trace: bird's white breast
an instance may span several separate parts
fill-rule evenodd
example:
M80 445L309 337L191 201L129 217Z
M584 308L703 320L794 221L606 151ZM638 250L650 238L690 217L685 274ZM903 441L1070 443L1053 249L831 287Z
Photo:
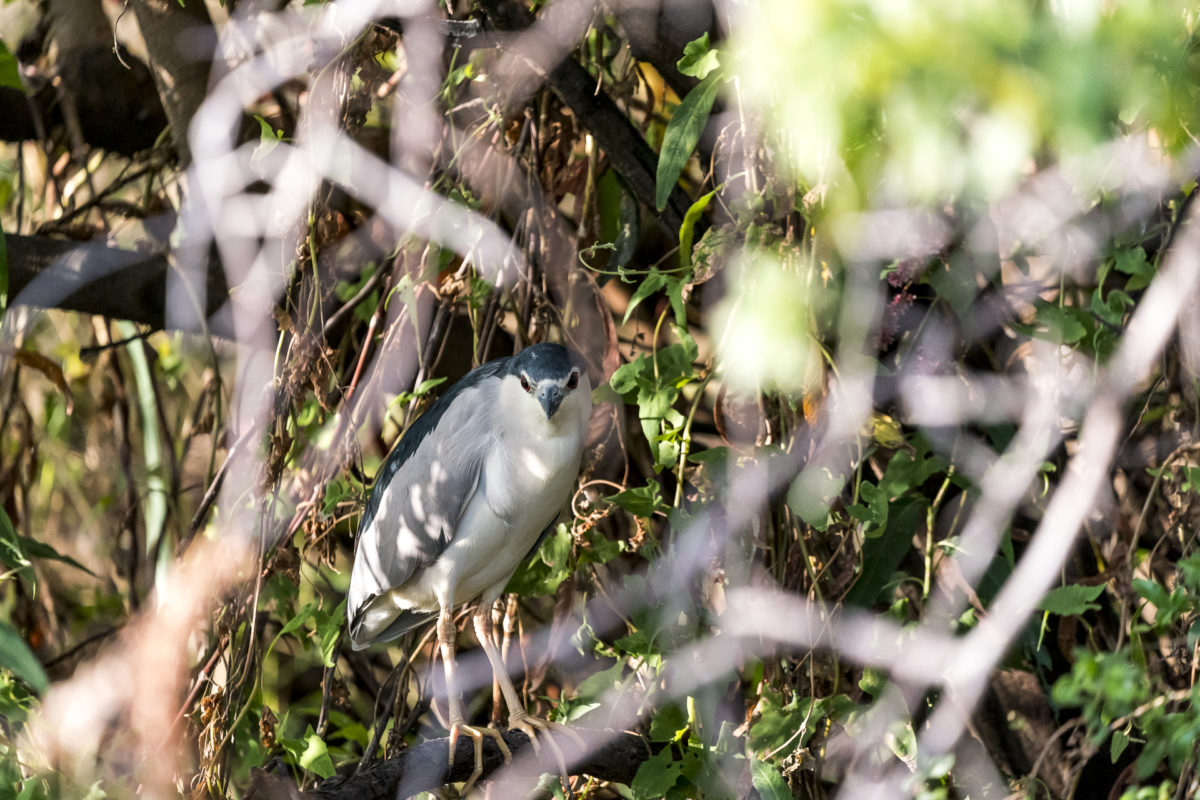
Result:
M586 386L568 396L552 422L539 414L516 414L494 420L495 441L485 459L478 488L466 507L450 543L437 560L406 585L393 590L393 601L403 607L434 611L440 604L457 605L480 597L498 594L545 529L567 505L577 479L590 410L590 392ZM531 397L523 396L501 399L520 408L524 402L537 408Z

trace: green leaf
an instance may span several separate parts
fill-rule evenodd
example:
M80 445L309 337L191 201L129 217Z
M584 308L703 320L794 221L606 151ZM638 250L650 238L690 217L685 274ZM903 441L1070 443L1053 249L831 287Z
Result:
M299 766L324 778L328 778L335 774L335 769L326 744L320 737L315 734L311 725L309 725L302 739L292 739L280 738L279 743L292 757Z
M1114 260L1114 266L1117 271L1131 276L1124 288L1128 291L1133 291L1143 288L1149 284L1155 274L1154 266L1148 261L1145 250L1141 247L1124 250L1117 253Z
M260 141L271 141L278 142L282 140L282 131L274 128L263 116L255 114L255 118L260 123Z
M709 33L705 32L702 36L687 43L684 49L684 54L677 62L677 67L682 74L701 79L705 78L714 70L720 66L720 60L717 51L710 46Z
M21 82L17 60L11 51L6 47L4 43L0 41L0 87L13 88L24 92L24 86Z
M979 291L973 271L960 267L947 267L930 269L928 279L938 296L947 301L952 308L960 317L964 317L970 310Z
M1104 321L1112 325L1120 325L1126 310L1135 304L1133 298L1125 292L1117 289L1112 290L1108 292L1107 298L1101 298L1101 292L1098 288L1092 295L1090 303L1090 311Z
M328 668L333 667L336 659L336 648L345 618L345 610L346 602L344 598L330 614L319 610L314 616L317 637L320 644L320 650L324 666Z
M325 742L315 734L310 726L306 731L306 748L298 759L298 763L305 769L313 772L323 778L330 778L336 773Z
M640 765L630 786L635 800L659 800L673 787L681 772L682 764L674 759L670 747L666 747Z
M680 245L679 256L679 264L681 268L686 269L690 268L692 261L693 241L695 224L716 194L715 189L703 195L690 206L684 217L679 234Z
M801 698L794 695L788 704L784 704L780 692L765 686L756 709L758 718L750 727L748 741L750 748L760 752L767 752L775 750L794 739L802 726L807 725L806 731L795 739L799 746L804 746L812 732L818 728L825 715L823 702L812 698Z
M667 297L675 318L676 325L681 327L687 324L685 303L683 297L684 282L679 278L668 276L666 284Z
M1064 616L1073 616L1082 614L1090 610L1097 610L1101 607L1093 601L1102 593L1105 588L1104 584L1089 586L1072 584L1053 589L1044 596L1038 606L1040 610Z
M706 124L719 87L718 75L711 75L691 90L676 109L666 129L659 157L656 179L656 208L660 213L665 207L668 199L686 163L691 156Z
M1033 332L1036 337L1056 343L1065 344L1073 344L1079 342L1087 333L1087 329L1078 316L1074 312L1082 312L1082 309L1063 309L1048 303L1041 303L1038 309L1036 317L1037 324Z
M270 655L274 647L283 636L293 632L301 628L307 620L313 616L318 610L318 605L317 601L313 601L306 604L285 624L271 642L264 656L264 660Z
M624 549L622 541L610 539L598 528L592 528L587 537L585 546L581 550L579 557L579 564L605 564L620 554Z
M98 577L89 569L70 556L62 555L52 547L46 544L24 536L17 536L28 557L57 561L84 572L93 577Z
M413 397L419 397L427 393L432 389L445 382L448 378L444 377L439 377L437 378L432 378L422 381L411 393Z
M752 783L762 800L791 800L792 794L779 771L773 766L759 759L752 759L750 763Z
M888 493L883 489L865 480L860 487L861 496L867 502L865 507L861 504L856 504L846 508L849 514L864 523L864 535L869 538L874 538L880 535L887 522L889 511L889 500Z
M647 518L656 511L667 509L661 498L660 485L656 481L652 480L645 486L625 490L605 499L637 517Z
M0 620L0 669L9 670L39 692L44 692L49 682L41 664L20 635L7 623Z
M35 575L31 568L31 558L59 561L95 577L92 572L73 558L58 553L53 547L28 537L17 534L11 521L4 510L0 508L0 560L36 587Z
M1123 753L1130 742L1130 738L1124 731L1118 730L1113 733L1110 744L1110 752L1111 762L1115 764Z
M637 249L641 231L641 207L635 195L626 188L621 195L619 205L619 228L613 243L615 249L614 266L619 268L627 265L632 261Z
M1169 605L1169 595L1165 588L1159 583L1145 579L1139 578L1135 578L1132 582L1132 586L1137 593L1146 600L1155 606L1161 608Z
M258 144L251 155L251 164L257 164L275 149L283 139L282 131L277 131L263 116L255 114L260 126L260 139Z
M625 324L637 306L653 293L659 290L665 285L667 277L654 267L644 278L631 297L621 324Z
M308 603L292 618L283 626L276 638L292 632L298 629L317 611L318 605L316 601Z
M1180 561L1176 565L1184 586L1193 593L1200 594L1200 551L1196 551ZM1189 473L1193 468L1189 468Z
M30 778L25 781L19 793L15 796L15 800L43 800L50 796L46 783L43 779L34 778Z
M863 691L873 697L879 697L882 690L887 684L887 673L880 669L875 667L864 667L863 675L858 684Z
M505 593L514 593L528 597L552 595L571 572L570 558L573 542L569 527L560 523L541 545L537 552L519 568L509 581L505 589Z
M652 720L648 733L650 740L660 742L677 741L688 728L688 722L685 715L678 705L671 703L659 710Z
M607 691L621 686L627 679L625 672L625 664L619 661L612 666L594 673L583 680L577 685L574 693L576 698L584 700L599 698Z
M0 562L7 564L9 568L21 574L25 574L28 580L34 581L34 577L27 557L22 546L22 537L18 536L6 512L0 507Z
M888 520L882 535L864 540L862 551L863 570L858 579L847 594L845 599L847 603L867 608L875 603L891 579L893 572L912 545L912 537L921 523L926 507L926 501L913 498L903 498L893 503L888 515Z

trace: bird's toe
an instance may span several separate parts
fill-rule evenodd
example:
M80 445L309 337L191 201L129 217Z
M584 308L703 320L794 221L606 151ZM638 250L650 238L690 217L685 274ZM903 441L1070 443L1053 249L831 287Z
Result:
M450 726L449 747L449 765L453 767L455 759L458 737L463 734L472 740L473 748L473 770L464 785L461 794L466 796L482 774L483 768L483 757L482 748L484 737L491 738L496 744L506 763L512 762L512 753L499 730L491 727L477 727L461 723L456 723Z
M564 785L570 791L569 775L564 753L556 740L555 734L563 733L577 744L580 750L585 749L585 744L580 736L568 727L559 723L532 716L523 710L510 715L509 727L523 732L528 736L536 754L540 752L539 736L543 736L553 755Z

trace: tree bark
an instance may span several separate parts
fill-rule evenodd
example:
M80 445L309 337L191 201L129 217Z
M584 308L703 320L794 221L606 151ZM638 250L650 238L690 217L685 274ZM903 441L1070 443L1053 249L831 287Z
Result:
M200 0L134 0L133 6L147 49L155 82L170 125L174 144L183 168L190 164L190 150L187 137L190 121L206 96L215 40L215 31L204 3Z
M166 255L125 250L96 243L79 243L43 237L10 234L5 237L8 255L10 303L74 311L133 321L159 330L172 326L164 303L169 269ZM210 265L207 271L209 307L205 309L205 317L211 316L228 295L219 266ZM229 331L213 328L211 333L228 337Z

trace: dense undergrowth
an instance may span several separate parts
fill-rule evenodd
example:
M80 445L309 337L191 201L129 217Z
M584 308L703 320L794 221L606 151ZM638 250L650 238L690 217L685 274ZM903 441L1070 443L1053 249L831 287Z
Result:
M1195 10L1176 4L903 3L698 3L687 11L558 3L479 3L341 31L323 4L283 4L278 29L256 28L246 51L285 64L311 35L314 63L269 86L232 56L210 96L240 79L240 140L194 147L188 174L166 144L128 160L58 130L0 151L0 226L12 237L95 238L126 249L174 248L182 270L220 268L232 300L212 321L224 334L166 331L69 311L34 311L6 292L0 383L0 797L244 796L262 767L307 789L442 732L431 630L358 654L342 642L353 535L372 474L406 425L468 368L537 340L565 341L588 360L597 406L590 451L570 515L514 578L493 617L531 709L585 730L635 729L649 744L629 783L573 776L574 797L1192 797L1198 784L1195 698L1200 601L1197 287ZM485 680L467 698L473 718L486 723L496 706ZM6 40L0 83L28 92L18 75ZM213 101L194 130L214 130L231 105ZM533 790L502 774L492 797ZM550 777L538 791L567 796Z

